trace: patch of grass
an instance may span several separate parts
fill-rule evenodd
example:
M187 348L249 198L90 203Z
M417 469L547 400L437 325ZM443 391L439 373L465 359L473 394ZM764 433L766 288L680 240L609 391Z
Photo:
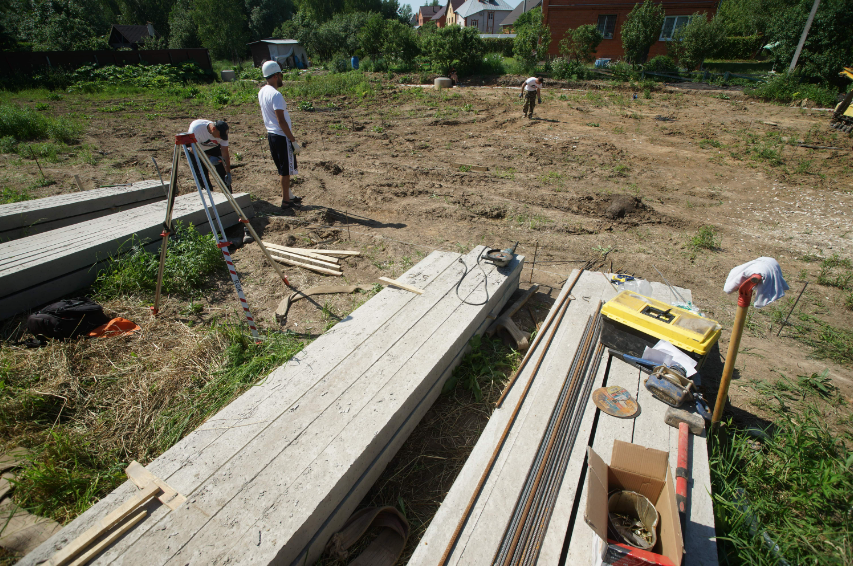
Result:
M27 189L16 191L5 186L0 194L0 204L8 204L30 200L33 198L29 193Z
M471 166L469 165L463 165L459 166L459 171L462 172L470 172L471 170Z
M703 149L714 148L719 148L723 146L719 141L711 139L703 139L698 142L699 147Z
M299 110L306 111L314 111L314 106L312 101L308 100L303 100L299 102L297 106Z
M181 391L177 400L173 401L171 407L159 416L155 428L159 434L156 441L160 451L165 451L206 420L264 377L275 368L284 364L303 348L304 344L296 335L290 333L268 332L259 344L238 325L221 325L214 330L223 333L229 342L222 365L211 374L207 380L200 380L194 386Z
M24 467L13 482L15 503L37 515L52 519L62 524L69 522L119 485L126 479L123 469L127 464L119 460L117 454L105 454L89 441L72 432L62 431L52 431L30 457L29 465Z
M6 103L0 103L0 138L9 136L18 141L24 141L46 139L51 139L65 143L70 143L76 140L81 131L81 127L75 122L66 118L55 118L39 112L30 108Z
M713 251L720 248L721 241L716 228L708 225L705 225L700 227L696 235L691 237L688 242L688 246L695 251L704 250L709 250Z
M504 169L496 168L493 174L495 177L505 179L514 180L516 172L515 168L510 168Z
M599 127L599 123L596 123L590 122L585 124L588 126L591 127Z
M622 164L616 164L613 168L614 175L618 177L627 177L630 169L628 165Z
M446 394L451 393L459 386L472 392L478 402L484 398L483 389L495 387L500 389L506 380L509 373L517 367L521 359L520 353L505 346L501 340L477 335L469 341L469 350L443 387L442 393Z
M377 133L382 133L384 132L384 128L381 126L377 125L372 127L372 130Z
M817 283L824 286L835 287L844 290L853 289L853 266L850 259L840 257L835 253L832 256L823 260L821 264L821 269L817 277Z
M767 161L772 166L780 166L784 164L780 150L774 146L762 143L752 148L752 152L755 159Z
M211 274L224 268L223 257L212 236L200 234L192 224L186 225L176 222L176 232L170 239L167 251L162 288L162 292L166 294L175 293L185 295L201 289L206 283ZM120 295L140 295L148 296L155 291L157 273L159 265L159 254L146 251L142 242L134 239L127 243L125 250L110 258L107 268L99 274L93 286L98 297L102 299L116 297Z
M545 184L554 184L561 185L563 182L563 176L561 172L555 171L550 171L544 175L540 177L540 181Z
M775 565L783 555L790 564L846 564L853 555L853 542L849 535L853 528L849 495L853 490L853 456L840 436L831 431L824 416L815 407L809 407L799 415L789 415L781 411L771 431L754 436L729 424L725 434L713 435L709 440L711 451L710 464L718 538L722 552L721 563Z

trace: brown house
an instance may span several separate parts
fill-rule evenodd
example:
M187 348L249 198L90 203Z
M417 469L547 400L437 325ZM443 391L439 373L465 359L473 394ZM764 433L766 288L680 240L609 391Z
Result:
M418 20L417 25L422 27L426 22L430 21L433 17L437 15L442 8L439 6L420 6L418 13Z
M604 37L595 54L597 58L609 58L615 61L624 57L621 36L621 27L627 16L635 6L635 2L620 0L597 0L582 3L575 0L542 0L544 22L550 26L552 40L549 50L550 55L559 55L559 43L568 29L574 29L582 25L591 24L596 25ZM660 2L663 6L666 16L659 40L650 48L649 57L667 54L667 43L672 37L673 31L679 27L686 24L694 13L707 13L709 17L717 11L718 0L664 0Z

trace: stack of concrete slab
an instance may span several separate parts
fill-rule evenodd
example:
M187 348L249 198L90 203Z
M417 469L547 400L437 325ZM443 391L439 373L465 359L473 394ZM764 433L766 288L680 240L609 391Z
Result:
M140 241L150 241L146 248L153 251L159 249L167 202L162 201L0 244L0 319L7 317L56 299L92 284L109 257L127 246L135 236ZM209 232L209 224L198 194L193 193L176 198L172 219L186 223L194 223L200 232ZM216 192L213 197L225 227L235 225L239 219L223 195ZM243 211L251 217L253 213L248 193L233 195Z
M0 205L0 242L11 240L37 234L152 203L165 199L169 185L150 180L133 183L129 185L103 188L60 195L15 203Z
M379 293L263 380L146 467L154 474L189 499L174 511L155 503L149 507L150 514L94 562L98 564L311 564L319 556L330 536L342 526L435 399L475 333L483 332L517 287L524 258L518 257L503 268L478 260L486 248L480 246L466 255L435 251L397 280L425 291L420 295L390 286ZM24 566L40 563L129 498L138 489L128 482L99 502L21 562Z
M605 274L585 271L571 290L572 300L539 369L534 375L532 362L524 369L500 408L493 413L479 440L412 556L408 566L491 565L503 538L569 368L578 346L584 326L600 300L607 301L617 294ZM615 438L670 452L670 465L674 475L676 466L677 432L663 422L666 405L651 397L642 385L639 371L618 360L606 357L594 379L593 388L611 385L622 385L638 398L642 413L635 419L619 419L601 413L590 399L585 399L576 441L551 514L536 564L548 566L590 564L593 531L584 522L585 497L586 447L591 446L608 461ZM685 537L686 564L716 564L713 513L705 438L691 438L692 479L687 497L691 500ZM454 532L465 516L467 506L532 375L534 380L495 463L465 524L446 559L442 560L454 537ZM667 286L653 283L654 298L672 302ZM532 360L538 360L544 341L532 353ZM678 289L681 294L689 298L689 290ZM568 292L568 281L560 296Z

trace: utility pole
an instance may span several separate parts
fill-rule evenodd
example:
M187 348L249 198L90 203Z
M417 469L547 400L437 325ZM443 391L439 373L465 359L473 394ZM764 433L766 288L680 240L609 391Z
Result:
M789 68L789 73L794 71L806 39L820 2L820 0L814 0L813 6L809 15L799 42Z

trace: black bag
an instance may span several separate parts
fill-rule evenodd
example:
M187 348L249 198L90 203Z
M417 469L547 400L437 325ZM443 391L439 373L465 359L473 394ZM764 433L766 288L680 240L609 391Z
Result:
M96 328L109 322L110 318L106 316L101 305L87 298L76 298L56 302L27 317L27 329L38 338L70 339L90 332Z

